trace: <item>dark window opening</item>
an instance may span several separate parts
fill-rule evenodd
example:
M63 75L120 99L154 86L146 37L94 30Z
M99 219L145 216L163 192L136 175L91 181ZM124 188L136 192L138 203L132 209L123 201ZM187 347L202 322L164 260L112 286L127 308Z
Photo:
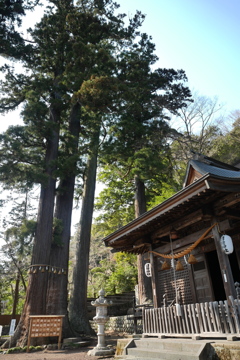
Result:
M205 262L203 261L199 262L195 263L197 264L193 264L193 270L195 271L199 271L205 269Z
M227 299L226 298L226 296L223 283L222 276L219 264L217 253L216 251L210 251L212 252L205 253L206 260L208 265L209 273L212 281L212 285L215 301L219 301Z
M234 252L231 254L227 256L229 256L229 260L231 268L234 281L235 282L239 282L240 284L240 274L239 267L236 254L235 249Z

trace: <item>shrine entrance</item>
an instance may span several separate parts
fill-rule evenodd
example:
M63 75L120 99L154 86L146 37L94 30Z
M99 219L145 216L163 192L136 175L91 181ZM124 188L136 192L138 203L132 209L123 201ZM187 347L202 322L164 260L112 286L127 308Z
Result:
M211 278L209 273L208 266L205 256L205 254L203 254L196 257L198 262L192 266L193 275L195 287L196 295L196 300L198 303L205 302L210 302L214 300L214 295L213 288L211 282Z
M219 262L216 250L205 253L205 256L209 272L209 276L210 276L212 280L211 282L213 295L213 300L211 301L218 301L225 300L226 298L221 271L219 264Z

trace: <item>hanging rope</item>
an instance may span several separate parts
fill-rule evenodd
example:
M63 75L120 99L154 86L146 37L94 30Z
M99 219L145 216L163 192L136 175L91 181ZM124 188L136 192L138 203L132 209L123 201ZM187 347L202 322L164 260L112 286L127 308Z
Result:
M169 259L173 259L171 258L177 259L183 257L183 256L188 254L200 243L217 224L218 223L214 223L210 228L206 230L202 236L194 243L191 246L184 250L178 253L172 254L164 254L153 251L148 251L155 254L161 257Z
M174 264L172 264L174 279L175 293L176 301L176 305L178 302L177 286L176 271ZM171 255L172 261L171 259L172 263L174 261L173 246L171 235L170 236L171 251Z

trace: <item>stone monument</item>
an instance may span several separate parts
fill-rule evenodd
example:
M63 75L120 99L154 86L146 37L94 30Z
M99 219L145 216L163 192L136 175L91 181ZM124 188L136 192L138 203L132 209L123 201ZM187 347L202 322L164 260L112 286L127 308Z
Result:
M104 332L105 323L110 319L107 315L107 307L111 305L112 303L113 302L107 300L104 296L105 292L102 288L99 292L99 296L96 300L91 302L92 305L96 307L96 316L92 319L97 323L98 327L98 334L97 332L98 340L98 345L88 352L88 355L97 356L103 356L112 355L114 354L114 350L109 348L105 346L105 330Z

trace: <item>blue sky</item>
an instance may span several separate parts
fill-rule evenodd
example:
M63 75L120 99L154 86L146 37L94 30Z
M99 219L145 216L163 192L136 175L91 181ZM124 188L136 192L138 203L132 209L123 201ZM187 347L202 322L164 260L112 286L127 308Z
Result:
M220 102L226 104L227 111L232 111L240 109L240 96L239 92L240 74L240 0L150 0L146 1L140 0L119 0L120 9L128 15L132 16L136 9L141 10L147 16L141 30L153 36L153 41L156 45L156 52L159 58L158 67L181 69L185 70L187 76L189 81L189 86L200 92L201 95L212 97L217 96Z

